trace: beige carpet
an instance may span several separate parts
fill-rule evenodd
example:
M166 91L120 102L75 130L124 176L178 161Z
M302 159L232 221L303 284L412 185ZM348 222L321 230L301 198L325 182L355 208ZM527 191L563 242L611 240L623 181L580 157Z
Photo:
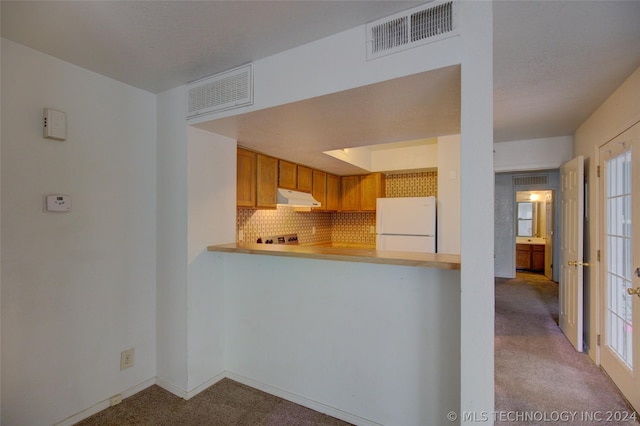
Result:
M558 327L558 284L547 280L542 275L519 273L515 279L496 279L495 292L495 389L497 420L495 425L538 424L566 424L577 425L634 424L634 422L616 420L608 422L614 415L621 419L632 412L611 380L591 360L586 354L577 352ZM539 421L522 421L524 414Z
M334 418L249 387L228 379L224 379L187 401L176 396L157 386L150 387L126 399L120 404L109 408L77 424L83 426L125 425L164 426L245 425L285 426L289 425L328 426L345 426L350 424Z

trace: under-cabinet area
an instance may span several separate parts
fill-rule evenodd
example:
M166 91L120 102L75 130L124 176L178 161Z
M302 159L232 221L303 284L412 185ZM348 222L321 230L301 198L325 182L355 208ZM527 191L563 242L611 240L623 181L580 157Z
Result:
M436 170L400 173L372 173L361 175L339 176L324 171L311 168L238 147L236 243L256 243L258 239L273 235L297 234L299 243L308 245L337 244L347 244L362 248L374 248L376 241L375 227L376 223L375 207L377 198L392 197L417 197L436 196L438 189L438 174ZM321 204L321 208L296 208L277 205L277 188L283 188L309 193Z

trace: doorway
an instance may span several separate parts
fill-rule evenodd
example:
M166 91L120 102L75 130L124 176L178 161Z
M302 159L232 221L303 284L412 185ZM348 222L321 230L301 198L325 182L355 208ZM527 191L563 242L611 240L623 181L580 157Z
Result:
M640 229L635 222L640 215L639 192L635 185L640 181L640 124L637 124L603 146L599 152L600 179L599 184L599 218L598 222L599 234L599 272L600 292L598 305L599 327L600 362L602 367L612 379L636 410L640 409L640 329L640 254Z
M525 191L516 191L516 216L515 220L516 230L516 271L529 272L544 274L547 279L553 280L553 253L554 249L553 238L555 231L555 214L554 195L553 190L527 190Z

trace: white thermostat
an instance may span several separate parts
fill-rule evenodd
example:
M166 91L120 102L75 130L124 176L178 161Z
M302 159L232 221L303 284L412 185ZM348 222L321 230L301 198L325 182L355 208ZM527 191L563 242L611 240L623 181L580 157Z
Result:
M46 195L46 210L53 212L66 212L71 211L71 196L67 195L62 195L57 194L53 195Z

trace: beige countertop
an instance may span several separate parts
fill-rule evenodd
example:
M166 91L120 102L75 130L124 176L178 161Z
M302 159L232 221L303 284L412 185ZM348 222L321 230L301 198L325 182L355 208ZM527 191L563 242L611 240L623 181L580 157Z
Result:
M454 270L460 270L460 256L453 254L444 254L422 253L387 251L379 251L372 248L359 248L316 245L238 244L230 244L209 246L207 251L216 252L237 253L246 254L279 256L327 260L408 266Z

